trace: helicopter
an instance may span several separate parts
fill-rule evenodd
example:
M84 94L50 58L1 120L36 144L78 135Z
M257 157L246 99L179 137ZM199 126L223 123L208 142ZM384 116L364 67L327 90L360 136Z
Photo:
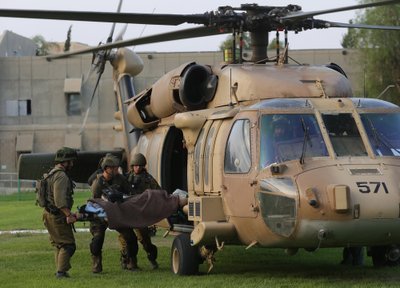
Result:
M398 177L400 170L400 139L397 129L400 119L400 107L379 99L354 97L350 83L344 71L336 64L321 66L294 65L288 63L288 45L285 35L285 48L273 57L267 55L268 33L275 31L300 31L334 27L351 28L400 30L399 26L384 26L340 23L314 19L317 15L385 5L399 5L400 1L382 1L370 3L304 13L299 5L277 6L260 6L256 4L244 4L239 7L223 6L212 12L188 15L25 10L0 9L0 17L14 17L130 23L135 24L178 25L184 23L200 24L198 27L128 40L120 40L96 47L48 57L54 59L89 53L102 53L99 61L109 61L112 66L119 111L114 115L120 122L118 129L125 134L125 149L119 153L127 169L130 158L136 153L142 153L148 159L148 169L168 193L178 189L188 191L188 204L184 208L185 214L168 221L170 234L176 234L171 247L171 271L178 275L197 275L200 263L207 262L210 270L214 265L215 254L228 244L242 244L248 249L255 247L282 248L291 256L302 248L309 251L330 247L368 246L375 266L398 262L400 258L400 230L400 195ZM140 57L125 47L163 41L232 33L235 39L240 39L245 31L250 33L252 51L250 61L243 60L241 43L233 43L232 62L211 66L189 62L168 72L147 89L136 94L131 78L138 75L143 67ZM54 153L33 155L21 155L19 162L19 178L38 179L46 167L51 165ZM95 169L103 152L79 152L79 159L72 176L76 182L84 182Z

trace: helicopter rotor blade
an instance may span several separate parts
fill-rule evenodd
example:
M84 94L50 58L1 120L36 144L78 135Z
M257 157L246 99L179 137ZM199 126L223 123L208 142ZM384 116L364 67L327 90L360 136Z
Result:
M107 43L111 43L112 41L114 30L115 30L116 22L113 22L111 30L108 38L107 39ZM123 0L120 0L118 5L117 12L118 13L120 13L122 5Z
M66 58L71 56L84 54L98 51L108 49L124 47L136 45L140 45L149 44L157 42L163 42L167 41L184 39L200 37L216 35L230 33L230 31L226 30L219 29L215 27L197 27L195 28L185 29L166 33L158 34L153 35L139 38L115 42L99 46L66 53L46 56L47 60Z
M191 14L187 15L177 14L160 14L138 13L121 13L107 12L71 11L49 10L35 10L13 9L0 9L0 17L27 18L61 20L70 20L92 22L111 22L120 23L139 24L162 25L179 25L185 23L207 24L209 19L208 14Z
M94 55L93 53L93 57L91 66L85 82L87 82L94 71L97 71L98 75L95 86L94 86L90 102L86 111L83 122L80 129L79 134L81 136L84 131L85 127L93 102L100 80L104 71L106 62L109 58L110 50L103 49L98 51ZM109 35L106 42L107 44L112 43L114 31L115 31L116 24L115 21L112 25ZM117 9L117 13L120 13L122 5L123 0L120 0Z
M305 18L312 17L318 15L327 14L352 10L367 8L393 4L399 4L400 0L388 0L384 1L370 3L348 6L335 8L322 10L305 12L296 12L290 15L285 16L278 18L281 20L293 20L301 18Z
M369 29L389 30L400 30L400 26L386 26L378 25L358 24L357 23L353 24L336 22L324 21L327 28L333 27L340 28L350 28Z
M121 30L118 34L115 39L115 42L122 41L123 39L123 37L127 30L128 24L125 24Z
M101 77L103 73L104 69L101 71L100 71L96 81L95 87L94 87L90 101L90 102L87 109L80 129L79 134L80 135L82 134L85 128L85 127L89 114L91 108L93 103L94 97L96 93Z

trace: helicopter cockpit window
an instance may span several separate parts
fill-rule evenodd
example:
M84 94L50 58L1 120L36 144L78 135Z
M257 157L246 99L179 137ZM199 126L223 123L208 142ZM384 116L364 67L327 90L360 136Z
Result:
M392 103L378 99L368 98L350 98L351 100L357 108L397 108L398 106Z
M318 157L329 156L316 119L313 114L272 114L270 115L262 115L261 119L260 146L260 167L263 168L271 164L298 159L305 157Z
M377 113L366 113L364 114L360 114L362 121L368 136L369 140L374 151L377 156L400 156L400 135L398 132L400 125L400 114L398 113L385 114Z
M230 133L225 152L224 171L227 173L246 173L250 170L251 164L250 136L250 121L247 119L243 120L237 120L234 124Z
M348 113L342 113L338 114L323 114L322 116L334 150L337 156L366 156L367 154L366 150L361 138L356 124L352 114Z

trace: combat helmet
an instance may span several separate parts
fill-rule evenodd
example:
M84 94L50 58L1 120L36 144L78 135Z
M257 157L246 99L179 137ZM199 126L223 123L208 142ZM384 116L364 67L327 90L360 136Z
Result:
M101 167L103 170L107 167L115 167L119 166L120 162L118 158L116 156L112 155L106 155L103 159L101 163Z
M77 153L75 149L67 147L63 147L56 152L55 158L54 162L59 163L72 160L76 160L77 158Z
M131 166L146 166L147 162L145 156L143 155L144 154L139 153L135 154L132 158L132 159L130 163Z

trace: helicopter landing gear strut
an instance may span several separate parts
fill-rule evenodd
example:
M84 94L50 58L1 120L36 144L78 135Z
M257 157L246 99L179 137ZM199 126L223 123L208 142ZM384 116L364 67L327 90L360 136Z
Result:
M203 263L205 259L209 267L207 273L208 273L213 269L215 261L215 257L214 256L216 252L222 250L224 245L224 241L220 244L216 238L216 245L206 245L199 247L190 245L190 234L183 233L176 236L172 244L171 253L171 269L174 274L179 275L193 275L198 274L199 270L199 265Z
M171 252L171 269L174 274L179 275L193 275L198 274L199 269L199 265L201 262L201 258L199 252L198 247L190 245L190 234L182 233L175 237L172 245Z

